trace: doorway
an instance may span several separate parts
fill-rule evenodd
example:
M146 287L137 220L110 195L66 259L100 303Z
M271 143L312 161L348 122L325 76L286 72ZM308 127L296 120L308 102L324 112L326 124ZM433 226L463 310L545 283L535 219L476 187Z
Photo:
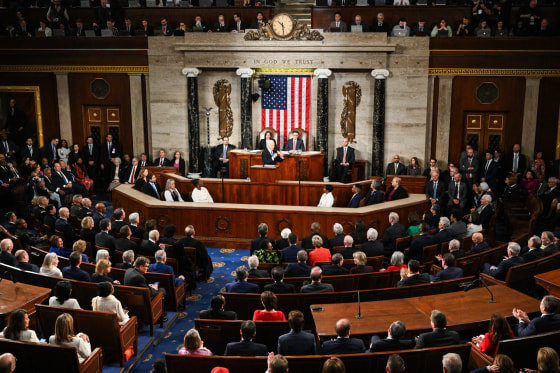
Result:
M504 149L504 133L507 117L507 113L491 112L464 112L464 133L463 144L472 146L474 150L482 153L487 149L495 150L496 149Z
M120 106L113 106L83 105L84 133L93 137L94 143L99 144L103 143L107 134L111 134L113 137L113 141L119 143L123 149L130 149L132 146L132 141L131 136L121 136L121 113Z

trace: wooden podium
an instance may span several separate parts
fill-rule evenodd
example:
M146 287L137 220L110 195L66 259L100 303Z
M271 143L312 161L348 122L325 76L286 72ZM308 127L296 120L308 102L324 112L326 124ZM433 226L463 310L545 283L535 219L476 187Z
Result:
M249 178L253 181L266 182L274 183L279 180L294 181L298 181L298 170L299 172L301 181L322 181L323 177L323 154L314 151L310 152L304 152L300 155L285 155L284 160L273 167L263 167L261 152L256 153L240 150L233 150L230 154L230 167L229 174L231 179L244 179Z

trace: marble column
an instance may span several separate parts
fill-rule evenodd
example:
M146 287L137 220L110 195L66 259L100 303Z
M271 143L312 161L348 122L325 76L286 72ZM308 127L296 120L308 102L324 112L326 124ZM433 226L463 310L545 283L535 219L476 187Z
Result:
M439 88L437 106L437 125L436 129L437 133L436 144L436 152L435 156L438 160L438 165L443 169L447 168L449 152L449 144L451 121L451 105L453 89L453 82L454 76L439 76Z
M383 176L384 170L384 159L385 125L385 105L386 79L389 75L389 71L385 69L376 69L371 72L371 75L375 78L374 89L374 101L373 124L372 149L372 161L371 176Z
M201 174L199 165L200 145L199 103L198 102L198 78L197 78L201 71L196 68L183 68L182 73L187 76L187 102L188 118L189 150L189 170L187 177L192 178L199 178Z
M241 112L241 137L242 141L241 146L242 148L251 149L253 140L252 129L252 95L251 91L252 77L255 71L250 68L238 68L236 72L241 78L240 90L241 92L241 100L240 104Z
M133 142L133 154L139 154L144 152L144 128L143 111L142 88L142 74L136 74L130 73L129 76L131 111L132 136Z
M540 81L541 77L526 77L526 81L525 98L523 116L522 139L521 148L524 154L526 154L530 157L535 154L535 148L536 132L538 109L539 97Z
M145 125L145 130L144 135L148 134L145 140L145 144L147 141L147 150L152 149L152 138L151 133L152 135L151 120L151 107L150 103L151 103L150 89L149 74L144 74L145 88L146 104L147 102L146 109L146 116L147 122Z
M68 73L55 73L57 85L57 89L58 107L59 115L60 137L61 138L67 139L69 143L73 143L70 106L70 102L68 80Z
M315 69L314 74L318 79L317 96L317 121L316 142L318 149L324 156L323 174L325 182L329 180L329 166L328 131L328 112L329 110L328 79L332 75L332 71L328 69Z

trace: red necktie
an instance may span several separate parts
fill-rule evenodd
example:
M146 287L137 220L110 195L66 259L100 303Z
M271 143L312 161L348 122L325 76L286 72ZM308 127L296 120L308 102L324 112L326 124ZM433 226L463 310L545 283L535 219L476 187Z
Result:
M163 159L160 158L160 167L163 166Z
M469 164L469 170L471 166L471 159L468 160ZM472 174L470 173L468 173L468 178L472 178Z
M296 150L296 140L293 140L293 150Z
M56 160L56 152L54 144L52 147L53 153L53 164Z
M348 148L344 147L344 153L342 163L345 164L346 162L347 149Z
M135 170L136 166L133 166L133 167L130 177L129 183L132 184L134 181Z

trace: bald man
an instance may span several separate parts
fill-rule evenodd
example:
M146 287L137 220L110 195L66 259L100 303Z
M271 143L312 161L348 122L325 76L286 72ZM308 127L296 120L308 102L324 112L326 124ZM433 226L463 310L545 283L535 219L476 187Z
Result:
M322 344L321 353L322 355L345 354L362 353L366 351L366 349L362 339L354 338L350 338L351 324L348 319L343 318L337 321L335 328L338 336L335 340L326 341Z
M10 372L10 373L14 371L16 367L16 358L10 353L5 353L1 355L0 356L0 372Z

